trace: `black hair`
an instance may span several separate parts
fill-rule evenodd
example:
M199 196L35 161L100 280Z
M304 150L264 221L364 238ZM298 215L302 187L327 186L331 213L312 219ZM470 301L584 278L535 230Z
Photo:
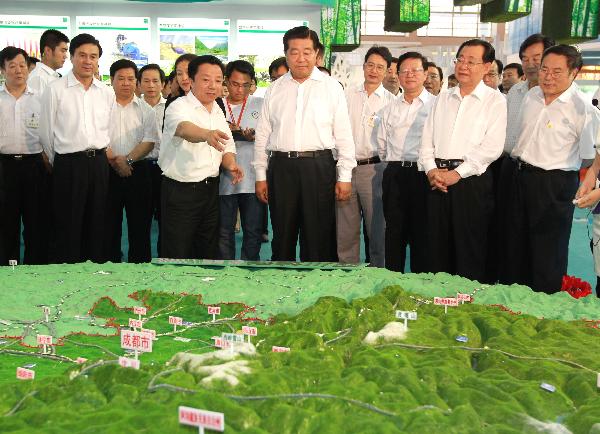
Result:
M132 61L128 59L120 59L112 63L110 67L109 72L111 79L113 79L115 75L119 70L126 69L133 69L136 79L138 74L138 69L136 64Z
M85 44L92 44L97 46L99 50L99 57L103 56L102 55L102 48L99 41L93 36L89 34L85 33L81 33L73 38L70 44L69 48L69 52L72 57L75 53L76 49Z
M498 59L495 59L494 61L497 65L498 71L498 75L501 75L503 71L504 67L502 62Z
M41 60L35 57L31 57L31 55L28 59L27 64L28 62L28 66L31 66L36 64Z
M368 59L371 55L378 55L385 60L387 64L387 68L391 67L391 62L392 56L390 51L387 47L374 45L366 53L364 58L364 62L367 63Z
M400 67L403 62L408 59L417 59L421 60L421 62L422 66L425 73L427 68L426 65L428 63L426 58L420 53L412 51L411 53L410 51L401 55L397 60L397 72L401 71L400 70Z
M237 60L230 62L226 65L224 76L228 79L234 71L238 71L239 73L246 74L250 77L251 80L255 80L255 71L253 65L247 61L243 60Z
M165 83L166 79L164 71L161 68L158 64L147 64L142 67L139 71L137 77L138 81L141 82L142 78L142 76L145 71L152 70L158 71L160 78L161 83Z
M170 83L175 79L176 75L176 71L177 70L173 69L166 78L166 83Z
M441 68L442 67L437 66L436 63L432 62L427 62L425 63L425 67L424 69L426 73L429 67L435 67L437 70L440 77L440 81L443 81L443 72ZM460 53L460 50L459 51Z
M65 43L68 44L70 40L66 35L59 31L54 29L48 29L41 34L40 41L40 50L43 56L45 46L53 50L61 43Z
M317 66L318 70L330 76L331 76L331 71L327 68L323 66Z
M464 47L471 46L480 46L484 48L484 52L482 57L483 63L492 63L495 59L495 50L493 46L488 42L484 40L475 38L476 39L471 39L464 42L460 46L457 52L457 58L459 57L461 52Z
M518 63L511 63L507 65L506 65L503 70L505 71L508 69L516 69L519 77L522 77L524 73L523 70L522 65Z
M173 69L175 71L176 71L178 64L182 62L182 61L186 61L190 62L199 56L196 55L191 53L186 53L181 55L176 59Z
M457 80L455 74L451 74L447 77L448 81L451 80Z
M299 26L288 30L283 37L284 52L287 52L289 45L289 41L293 39L311 39L313 44L313 48L316 52L319 48L320 44L318 36L316 32L312 30L305 26Z
M578 71L583 67L583 61L581 53L574 47L569 45L560 44L560 45L551 46L545 50L542 56L542 63L546 56L550 54L554 54L566 57L568 69L571 71L575 70Z
M316 45L316 47L317 57L321 56L322 58L325 54L325 47L319 40Z
M551 38L540 33L536 33L529 36L524 40L520 46L519 51L519 58L522 59L524 51L529 47L539 43L543 43L544 51L550 47L556 45L555 40Z
M286 69L289 70L285 57L279 57L271 62L268 69L269 74L270 78L273 74L273 72L277 71L281 66L285 66Z
M0 51L0 67L4 69L5 67L5 62L15 59L18 55L22 55L29 66L29 57L26 51L20 48L12 46L8 46Z
M224 73L224 67L222 62L216 57L212 55L204 55L200 56L196 56L193 60L191 60L188 66L188 75L191 80L194 80L199 67L204 64L216 65L220 67L222 73Z

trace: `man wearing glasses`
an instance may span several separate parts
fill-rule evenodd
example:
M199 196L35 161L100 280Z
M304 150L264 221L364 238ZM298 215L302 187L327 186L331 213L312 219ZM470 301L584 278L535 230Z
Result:
M406 247L410 244L410 272L426 272L426 228L425 223L427 194L429 185L423 170L418 168L417 161L423 127L435 99L424 87L426 77L425 68L426 60L422 54L415 52L407 52L400 56L398 67L399 80L404 92L393 102L380 111L381 120L377 130L377 142L380 157L388 163L383 175L383 204L386 223L385 232L385 265L389 270L404 272L406 255Z
M428 254L428 268L434 272L446 272L481 281L485 273L488 227L493 207L492 175L488 169L489 165L500 156L505 138L506 120L506 102L504 96L483 84L483 76L488 73L495 58L495 50L488 42L478 39L470 39L460 46L455 63L455 75L459 82L458 86L440 93L425 124L419 156L419 162L427 174L431 190L427 200Z
M483 80L485 84L493 89L498 90L501 83L501 80L503 68L503 64L500 60L496 59L492 63L491 67L488 73L484 75Z
M363 65L364 83L346 90L346 97L355 146L357 165L352 171L352 192L348 201L336 202L337 250L339 261L345 263L358 263L360 252L360 235L361 221L364 217L366 230L369 241L369 257L372 266L385 267L385 222L383 212L381 184L384 166L380 159L375 138L376 128L380 121L379 111L394 100L395 96L384 88L382 84L387 69L390 65L392 56L387 47L373 46L367 51Z
M443 78L443 73L442 69L433 62L426 62L426 74L425 89L435 96L439 94L441 90Z
M219 187L220 209L219 248L221 259L235 259L235 229L237 214L239 209L243 236L241 255L241 260L247 260L258 261L262 238L263 208L261 203L255 195L255 176L251 166L254 154L254 138L257 121L262 107L263 99L249 95L252 80L256 78L253 66L248 62L241 59L228 63L225 72L225 78L228 91L228 97L224 99L227 120L235 142L237 163L246 175L239 184L232 184L232 176L230 172L222 171Z
M582 56L575 48L567 45L557 45L544 50L539 71L539 87L535 87L528 92L522 103L518 128L519 133L516 145L511 154L512 161L506 161L516 168L504 182L510 190L512 198L507 207L505 232L503 236L506 248L505 268L501 274L502 282L526 284L536 291L551 293L561 290L562 278L567 273L568 249L574 209L573 200L577 191L579 179L578 175L583 159L592 159L595 155L594 146L600 121L599 113L574 82L576 76L583 65ZM576 194L580 197L589 191L590 186Z

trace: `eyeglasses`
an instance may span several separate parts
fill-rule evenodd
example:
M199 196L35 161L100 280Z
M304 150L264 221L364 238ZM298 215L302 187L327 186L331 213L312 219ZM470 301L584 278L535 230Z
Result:
M241 83L233 82L229 81L228 84L233 87L236 88L241 89L239 88L248 89L251 87L251 83Z
M460 64L465 66L469 69L471 69L477 65L483 64L485 62L474 62L470 60L467 61L464 57L460 57L459 58L453 59L453 64L456 65Z
M419 73L424 71L424 69L422 68L417 68L413 69L404 69L399 71L398 73L402 75L409 75L407 74L415 75Z
M558 70L550 71L549 68L545 67L541 67L543 68L540 68L539 72L547 76L550 76L554 78L557 78L564 74L567 71L562 70Z
M383 72L387 69L386 67L382 65L378 65L372 62L369 62L365 63L366 68L370 70L374 69L378 72Z
M492 78L496 78L500 75L498 73L492 72L490 73L488 73L484 75L485 77Z

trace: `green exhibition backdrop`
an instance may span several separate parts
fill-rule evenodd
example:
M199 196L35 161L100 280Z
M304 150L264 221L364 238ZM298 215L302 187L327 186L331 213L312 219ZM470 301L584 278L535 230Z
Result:
M428 24L430 20L430 0L408 0L404 1L394 0L385 0L385 11L384 30L392 32L411 32Z
M481 6L480 16L481 22L494 22L498 23L512 21L530 14L532 7L532 0L494 0Z
M323 7L321 11L321 41L325 47L325 62L329 67L330 61L330 53L333 51L338 52L351 51L360 45L361 5L360 1L354 0L334 0L334 7Z
M544 2L542 25L542 33L552 37L561 43L571 44L588 40L595 39L598 37L598 16L600 0L553 0Z

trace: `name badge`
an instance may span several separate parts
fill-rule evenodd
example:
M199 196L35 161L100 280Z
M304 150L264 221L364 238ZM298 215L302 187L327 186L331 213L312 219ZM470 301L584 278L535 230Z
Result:
M367 125L372 128L378 123L379 119L379 117L375 114L373 114L367 118Z
M29 128L34 129L38 129L39 127L39 118L33 115L30 117L26 118L25 123L26 127Z

